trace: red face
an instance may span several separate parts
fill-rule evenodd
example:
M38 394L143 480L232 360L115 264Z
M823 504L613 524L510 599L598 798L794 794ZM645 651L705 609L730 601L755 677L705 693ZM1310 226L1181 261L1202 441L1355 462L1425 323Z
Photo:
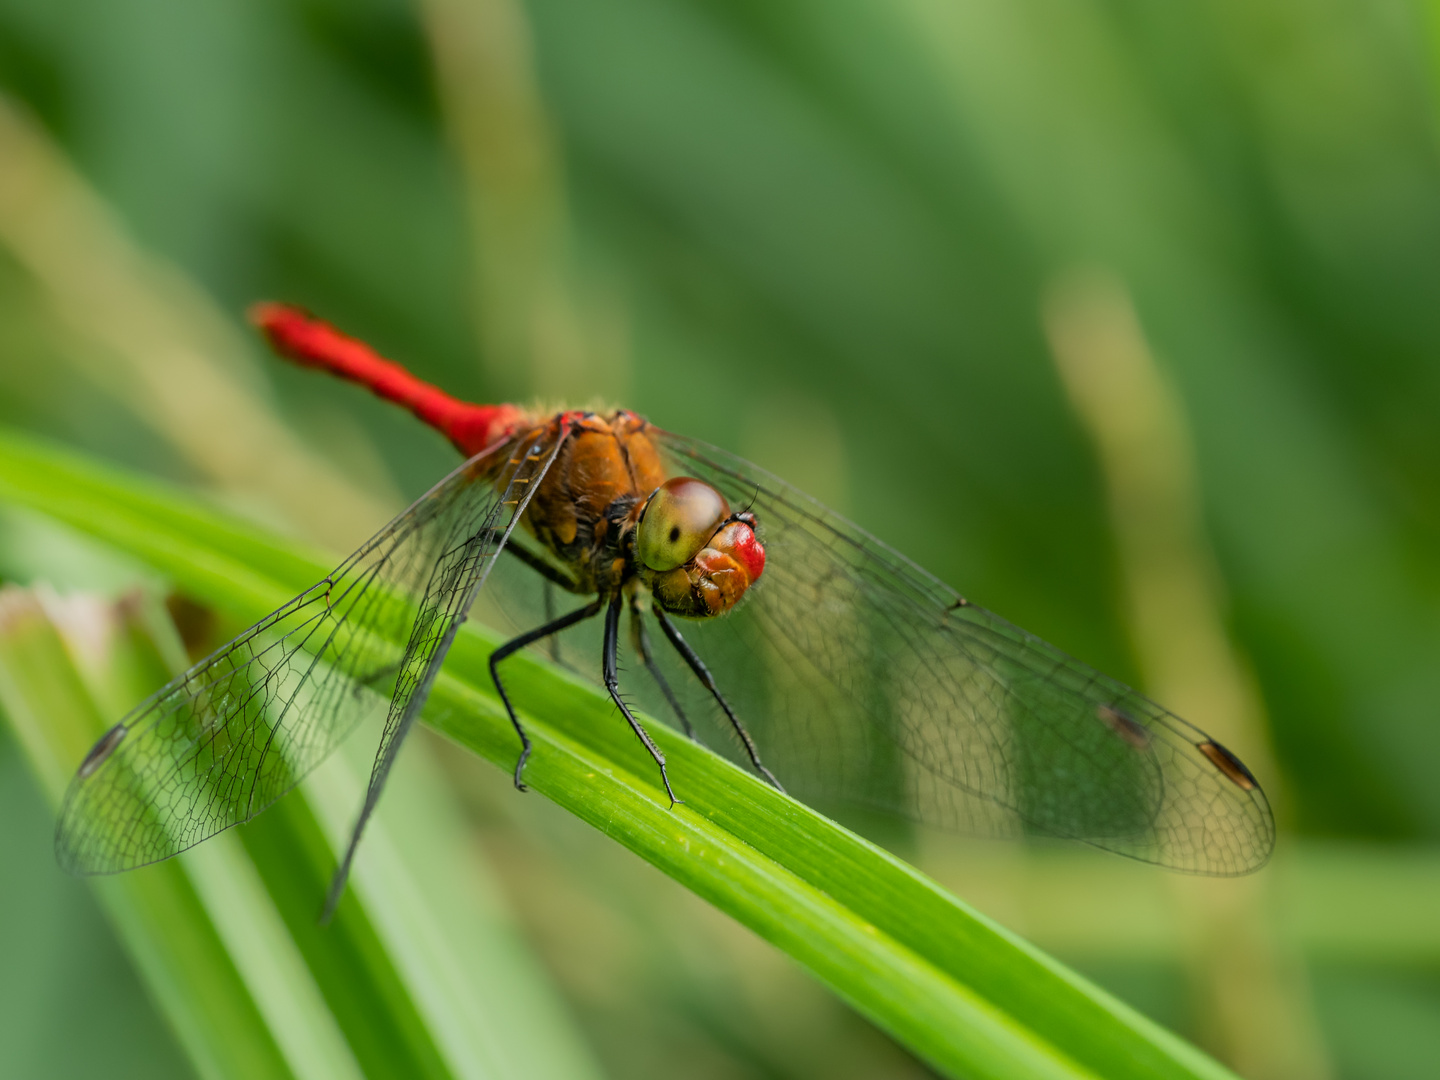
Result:
M636 529L635 552L641 575L664 611L685 617L704 618L722 614L732 608L754 581L764 572L765 552L755 533L755 517L747 513L732 515L724 497L709 484L694 478L676 477L661 485L646 502Z

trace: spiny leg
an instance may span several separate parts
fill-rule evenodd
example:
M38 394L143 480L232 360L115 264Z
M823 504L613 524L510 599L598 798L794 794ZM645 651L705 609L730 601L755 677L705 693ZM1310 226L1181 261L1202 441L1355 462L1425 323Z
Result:
M352 695L358 698L367 689L379 692L376 686L397 673L402 669L402 660L397 660L377 668L372 672L365 674L357 674L354 685L351 690Z
M538 573L546 580L573 594L582 596L583 592L575 581L562 570L554 566L543 558L527 549L518 543L511 541L504 550Z
M573 594L581 594L579 586L561 570L513 541L504 549L540 575L543 579L542 592L543 610L547 624L555 618L555 588L559 587ZM548 641L548 651L553 662L560 663L559 641L553 634Z
M544 615L548 623L555 618L555 585L551 580L545 579L542 583L542 599ZM546 648L553 663L560 663L559 640L558 636L552 635L547 639Z
M517 637L497 648L490 656L489 665L492 680L523 747L514 772L514 784L519 791L528 791L522 781L522 774L531 751L531 743L519 721L498 673L498 664L510 655L529 644L547 637L598 614L604 598L598 597L589 604Z
M672 710L679 720L686 735L693 741L699 741L692 725L680 704L667 680L656 663L651 649L647 631L643 621L643 614L636 599L633 595L630 602L632 635L634 647L664 696Z
M617 592L612 599L606 613L604 628L603 661L603 680L608 692L636 735L649 752L661 771L662 781L673 806L678 802L668 779L665 757L619 695L617 667L618 637L618 624L624 601L623 595Z
M784 788L778 780L760 760L755 742L721 693L713 677L699 656L685 640L663 610L656 604L652 609L664 633L672 645L681 655L700 681L716 700L726 715L744 746L755 770L779 791L784 792Z

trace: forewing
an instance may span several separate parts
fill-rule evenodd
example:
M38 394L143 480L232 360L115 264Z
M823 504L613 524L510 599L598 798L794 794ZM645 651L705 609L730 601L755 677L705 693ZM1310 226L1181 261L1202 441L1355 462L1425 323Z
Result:
M735 506L753 509L767 556L764 573L733 614L719 619L684 623L683 628L756 738L763 759L792 793L823 805L840 801L893 812L931 825L972 833L1030 833L1082 840L1133 858L1192 872L1221 875L1248 873L1264 863L1273 847L1273 819L1265 796L1245 767L1203 732L1143 696L974 604L865 532L757 467L706 444L656 432L674 474L695 475L717 486Z
M498 500L483 508L466 504L442 512L435 530L443 535L410 635L364 801L345 853L331 883L322 918L327 922L341 896L363 831L374 810L405 737L416 722L449 647L525 509L568 436L559 430L553 439L519 439L507 451L493 481Z
M162 689L103 736L85 759L67 791L57 829L56 852L63 867L78 874L117 872L165 859L261 812L323 760L361 720L393 702L385 747L393 740L397 722L423 694L474 589L475 576L493 557L515 507L506 482L524 456L506 448L468 461L397 517L335 571Z

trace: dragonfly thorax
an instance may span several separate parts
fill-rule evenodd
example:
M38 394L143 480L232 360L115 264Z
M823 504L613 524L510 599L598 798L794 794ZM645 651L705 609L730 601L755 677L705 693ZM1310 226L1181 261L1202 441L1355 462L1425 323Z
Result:
M524 445L551 445L568 425L570 432L524 514L523 525L573 579L579 592L613 595L638 578L668 613L702 619L730 611L763 571L765 558L752 513L732 514L726 500L712 485L692 477L670 476L648 432L648 423L632 412L619 411L606 417L591 413L561 413L523 436Z

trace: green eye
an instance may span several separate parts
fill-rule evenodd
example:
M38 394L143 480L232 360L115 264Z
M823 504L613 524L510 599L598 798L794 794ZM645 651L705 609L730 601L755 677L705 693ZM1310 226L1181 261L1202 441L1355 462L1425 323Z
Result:
M723 496L712 486L695 478L679 477L668 481L655 491L647 503L637 529L636 553L641 563L653 571L668 571L684 565L699 552L729 515L729 508Z

